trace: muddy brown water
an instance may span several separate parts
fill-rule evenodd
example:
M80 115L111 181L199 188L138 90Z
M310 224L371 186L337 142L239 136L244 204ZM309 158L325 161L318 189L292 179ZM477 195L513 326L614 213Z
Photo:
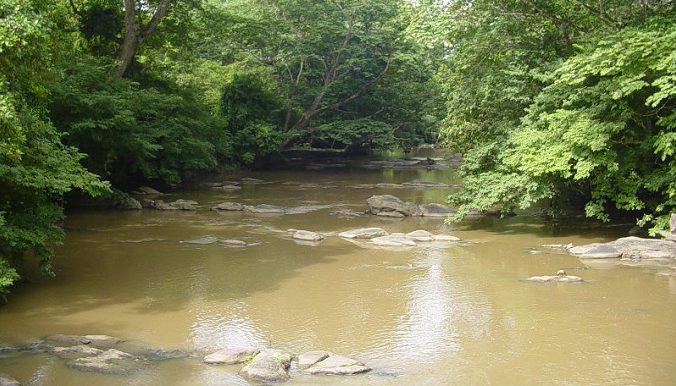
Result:
M209 207L224 201L292 207L303 205L335 205L337 209L364 210L369 195L390 193L415 202L443 202L448 190L380 189L369 186L380 182L397 183L418 179L458 184L453 170L349 170L267 172L225 176L221 179L256 177L273 183L262 185L245 185L241 191L227 192L201 188L171 194L163 199L195 199L202 207L198 212L120 211L81 211L68 216L66 241L55 256L56 279L41 278L14 291L8 304L0 308L0 342L19 346L54 333L115 335L151 347L207 352L230 345L261 345L299 352L321 349L352 356L374 368L369 374L347 377L293 376L289 385L473 385L486 384L637 385L674 385L676 377L676 278L637 268L591 269L567 254L537 248L542 244L606 241L626 234L624 227L595 227L582 220L552 225L537 217L487 218L446 226L442 219L361 217L347 218L330 215L334 208L293 215L264 215L210 212ZM160 362L130 377L78 372L48 354L0 355L0 370L29 385L244 385L248 382L237 374L240 366L207 366L196 357ZM420 229L457 236L467 242L448 245L432 244L401 250L366 247L331 236L316 246L293 242L284 230L292 228L329 233L373 225L394 233ZM544 284L521 281L532 275L552 274L562 268L587 280L584 284ZM256 244L244 248L179 243L204 236L237 239Z

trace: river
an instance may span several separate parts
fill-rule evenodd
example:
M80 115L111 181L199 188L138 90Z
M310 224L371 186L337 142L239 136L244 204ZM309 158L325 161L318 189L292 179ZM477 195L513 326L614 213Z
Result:
M108 334L151 347L207 352L230 345L255 345L280 348L296 353L320 349L355 357L374 369L367 374L345 377L299 375L294 371L288 385L477 385L481 384L556 385L673 385L676 378L676 278L637 268L591 269L564 252L539 248L543 244L604 242L627 234L627 226L597 226L583 220L551 224L536 216L486 217L446 226L440 218L343 217L330 214L337 209L365 210L368 196L388 193L416 203L443 202L449 189L375 188L373 184L423 180L459 184L454 170L343 169L254 172L226 175L213 181L254 177L271 183L243 185L243 190L227 192L201 187L172 193L162 199L191 199L201 203L199 211L123 211L81 210L68 215L66 240L54 258L56 278L39 278L14 290L7 305L0 307L0 342L20 346L50 334ZM131 376L85 373L67 367L63 361L45 353L0 354L0 370L30 385L246 385L248 381L238 375L239 366L208 366L197 357L158 362ZM291 227L329 234L355 228L376 226L395 233L420 229L459 237L463 242L446 244L432 243L404 249L378 248L330 236L315 246L292 240L286 230ZM224 201L294 207L302 205L329 205L333 207L303 214L261 214L211 211L210 207ZM528 276L553 274L561 268L586 280L581 284L525 282ZM205 236L246 241L247 247L180 243Z

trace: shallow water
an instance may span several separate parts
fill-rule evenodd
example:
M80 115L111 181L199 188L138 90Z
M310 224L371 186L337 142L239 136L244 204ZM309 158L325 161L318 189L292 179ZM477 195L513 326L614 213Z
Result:
M294 375L289 385L405 385L548 384L673 385L676 378L676 278L637 268L589 269L573 256L538 247L542 244L606 241L626 234L627 227L597 227L583 221L552 224L535 217L486 218L448 226L441 219L360 217L348 218L329 215L335 209L365 210L368 196L389 193L417 203L443 202L448 190L378 189L370 185L382 182L401 182L419 179L458 184L453 171L376 170L350 169L323 171L287 171L224 176L223 181L253 176L273 183L262 185L245 185L242 191L226 192L201 188L172 194L162 199L192 198L202 204L198 212L157 212L83 211L69 215L67 240L55 256L56 279L37 278L34 283L17 288L0 312L0 342L19 346L54 333L114 335L150 347L208 352L229 345L261 345L286 349L295 353L319 349L356 357L375 369L371 373L345 378ZM198 358L163 361L129 377L78 372L48 354L0 355L0 369L29 385L244 385L248 382L236 374L241 366L206 366ZM330 237L315 246L292 241L285 230L292 228L328 233L375 225L394 233L420 229L457 236L465 242L450 244L434 243L407 249L381 249ZM208 208L223 201L285 206L318 205L336 206L305 214L275 215L213 212ZM529 276L551 274L562 268L585 279L583 284L550 284L523 282ZM243 240L254 245L240 248L179 243L204 236Z

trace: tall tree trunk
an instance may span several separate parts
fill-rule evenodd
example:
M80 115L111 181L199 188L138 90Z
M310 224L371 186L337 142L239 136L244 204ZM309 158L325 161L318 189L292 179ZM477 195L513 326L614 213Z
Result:
M157 6L156 10L147 26L141 26L137 20L136 15L136 5L135 0L124 0L125 16L125 33L123 41L118 52L118 66L116 70L116 75L122 78L126 74L133 60L139 45L154 31L159 23L166 14L168 10L171 0L161 0Z

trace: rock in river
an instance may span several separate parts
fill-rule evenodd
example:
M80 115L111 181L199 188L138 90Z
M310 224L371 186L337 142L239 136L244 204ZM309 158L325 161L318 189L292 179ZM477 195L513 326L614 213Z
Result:
M219 211L242 211L246 208L242 204L235 202L224 202L212 207L212 210Z
M319 375L352 375L370 371L371 369L360 362L354 359L331 353L327 353L328 356L307 367L303 370L305 373ZM299 358L299 369L300 367L300 356Z
M581 282L583 281L581 277L575 276L570 276L563 270L559 270L556 275L552 276L534 276L527 279L527 281L542 282L560 282L564 283Z
M388 234L386 231L380 228L361 228L339 233L339 237L354 239L371 239L377 237L384 236Z
M435 236L431 233L427 231L423 230L415 230L415 231L407 233L406 236L407 237L412 240L417 241L433 241Z
M0 373L0 386L20 386L20 383L15 379L7 374L3 373Z
M612 246L607 244L597 243L586 245L569 248L569 252L583 259L587 258L591 259L598 258L617 258L621 257L622 253Z
M405 235L387 235L385 236L375 237L370 240L371 243L380 246L392 246L396 247L409 246L416 246L416 243Z
M252 358L260 352L260 350L253 348L233 347L223 349L204 357L204 363L211 364L225 364L227 365L243 363Z
M129 374L140 369L142 364L142 359L128 353L113 349L109 349L98 355L75 359L67 362L67 366L81 371L94 372L108 374Z
M53 347L52 352L57 356L63 359L71 359L87 357L95 356L101 354L103 351L99 349L85 345L79 343L79 345L64 347Z
M298 356L298 367L300 370L304 370L321 361L327 358L333 353L325 351L311 351L302 354Z
M380 216L397 217L413 216L419 214L419 207L415 204L403 201L397 197L390 195L373 195L366 201L369 209L369 213Z
M273 349L269 349L260 352L248 365L241 369L240 373L244 376L250 379L261 382L277 382L289 379L288 371L292 359L291 355L280 350Z
M261 205L251 206L245 206L245 209L250 212L255 213L260 213L265 214L263 213L278 214L283 214L285 213L285 209L281 207L272 205L264 204L259 204Z
M100 349L104 349L112 347L123 341L118 338L106 335L86 335L82 336L78 335L73 335L55 334L44 339L46 343L53 346L60 346L65 347L79 345L86 345Z
M196 239L180 241L179 243L185 244L206 245L217 243L220 240L216 237L212 236L207 236Z
M426 204L420 205L419 209L420 211L420 215L424 217L447 217L455 214L454 210L444 205L435 203Z
M325 239L323 238L325 237L318 233L305 230L293 230L292 235L293 238L298 240L311 241L319 241Z

